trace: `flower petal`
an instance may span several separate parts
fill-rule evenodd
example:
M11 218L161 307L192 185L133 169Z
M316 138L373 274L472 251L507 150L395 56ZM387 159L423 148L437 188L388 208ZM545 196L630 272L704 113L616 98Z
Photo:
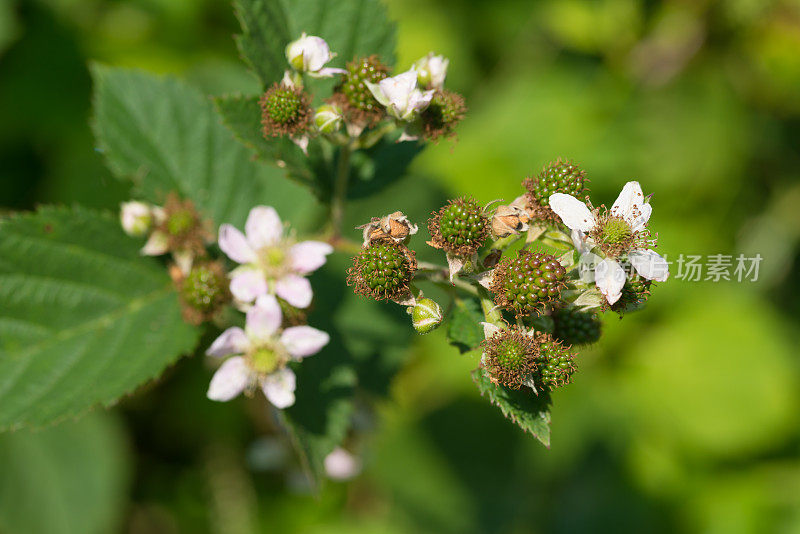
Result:
M267 206L257 206L252 208L248 216L245 227L248 242L253 249L257 250L261 248L275 245L279 242L283 234L283 226L279 216L274 208Z
M282 315L280 307L276 299L273 295L265 294L258 297L254 306L249 309L246 314L246 332L249 338L256 343L269 341L280 326L282 319Z
M385 107L387 107L390 105L390 101L383 91L380 85L378 84L367 81L364 82L374 97L379 103Z
M283 333L280 339L282 344L290 355L298 359L315 354L321 350L330 340L329 334L325 332L309 326L298 326L287 328Z
M310 282L305 278L295 275L288 275L277 281L275 288L276 294L293 306L297 308L305 308L309 306L313 297L313 293Z
M243 357L234 357L225 361L215 373L211 380L207 394L208 398L215 401L228 401L239 395L247 386L251 378L251 373Z
M276 407L280 409L286 408L293 405L295 401L296 377L292 370L288 368L284 368L265 377L261 382L262 390L269 401Z
M266 281L263 274L258 270L250 269L234 272L230 285L230 290L235 299L241 302L249 303L255 300L258 296L266 294L268 289Z
M551 208L562 220L566 226L573 230L578 230L583 232L587 232L593 228L595 224L595 220L593 215L585 203L572 196L561 193L555 193L549 197L549 204Z
M636 181L631 181L626 183L617 199L614 203L610 211L614 215L630 221L634 206L640 209L644 199L643 193L640 184Z
M648 249L649 250L636 250L629 253L628 258L630 262L638 273L643 277L647 279L662 282L666 281L669 275L669 266L666 260L656 252Z
M348 72L344 69L332 67L326 67L321 69L315 73L309 73L313 77L323 78L332 77L338 74L345 74Z
M333 247L327 243L316 241L304 241L291 247L289 254L291 263L294 270L302 274L306 274L314 271L326 263L326 255L333 253Z
M652 205L648 203L645 203L639 206L635 212L631 214L631 218L630 223L632 232L636 232L642 230L646 225L649 220L652 213Z
M219 229L219 247L229 258L238 263L243 264L251 263L256 261L256 255L243 234L237 229L229 224L222 224Z
M233 354L242 354L249 348L250 343L244 331L238 327L230 327L223 332L212 344L206 351L207 356L222 357Z
M597 264L595 271L595 282L597 287L606 298L609 304L614 304L621 296L621 291L624 285L626 279L626 275L620 264L610 258L606 258Z

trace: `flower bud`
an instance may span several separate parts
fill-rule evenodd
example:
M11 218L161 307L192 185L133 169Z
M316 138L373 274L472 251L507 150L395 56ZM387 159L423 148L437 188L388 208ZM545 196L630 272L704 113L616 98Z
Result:
M328 134L334 133L339 130L342 122L342 110L336 106L330 104L326 104L317 108L314 118L314 122L317 128L321 133Z
M372 241L391 240L397 243L404 242L409 236L417 233L418 229L417 225L411 223L402 212L398 211L380 218L375 217L367 224L357 227L357 229L363 229L364 246L368 246Z
M442 310L438 303L429 298L423 298L417 302L412 311L412 324L417 332L424 335L434 330L441 324L443 317Z
M414 67L418 75L418 82L421 87L432 89L440 89L443 87L449 62L449 60L441 55L435 55L431 51L429 54L415 62Z
M122 227L126 234L136 237L140 237L144 235L149 231L153 224L153 214L150 206L142 202L130 201L121 204L120 219Z
M315 77L329 77L335 74L344 72L344 69L330 68L326 68L323 66L336 56L331 53L327 42L322 38L315 36L310 36L303 32L301 37L287 45L285 53L288 62L294 69L300 72L306 72Z

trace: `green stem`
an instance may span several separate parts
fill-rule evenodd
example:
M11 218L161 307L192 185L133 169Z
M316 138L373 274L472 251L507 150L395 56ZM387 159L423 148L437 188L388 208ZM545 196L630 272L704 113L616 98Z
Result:
M340 148L337 168L337 172L334 184L333 195L331 202L331 222L333 238L335 240L341 236L342 225L348 184L350 171L350 158L352 151L351 145L347 144Z
M505 327L505 323L502 317L500 310L496 308L496 306L488 293L485 289L480 288L479 292L481 308L484 314L486 321L495 325L501 328Z

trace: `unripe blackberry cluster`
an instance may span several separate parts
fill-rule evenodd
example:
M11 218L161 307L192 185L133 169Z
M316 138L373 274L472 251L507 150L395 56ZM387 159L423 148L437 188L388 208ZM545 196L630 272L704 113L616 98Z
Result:
M182 201L175 193L170 193L167 198L162 210L163 216L156 230L161 232L166 236L168 249L174 252L178 251L189 252L199 256L206 256L205 242L209 236L204 223L193 202L187 199Z
M195 264L188 275L179 283L179 292L183 308L184 319L193 324L199 324L212 318L230 298L226 274L220 264L215 262Z
M368 57L353 60L346 65L346 72L343 82L337 91L345 96L343 103L353 117L357 119L377 119L383 114L383 108L374 97L365 82L377 83L388 76L389 68L380 61L377 55L372 55Z
M449 137L454 135L456 126L463 118L467 110L465 102L463 97L457 93L450 91L438 89L434 94L428 107L422 111L421 116L424 138L432 140L436 140L441 137Z
M467 256L476 252L489 235L489 219L483 214L483 208L472 199L460 198L451 201L437 212L433 216L428 222L428 228L432 238L431 245L458 256Z
M382 241L373 243L353 258L353 265L348 271L347 283L358 293L379 300L402 300L410 296L410 285L416 270L416 261L413 252L402 245L390 242Z
M601 323L597 315L592 312L583 312L576 309L568 309L557 309L553 314L554 327L553 334L555 338L570 345L581 345L594 343L599 340L601 333Z
M517 389L529 383L530 379L535 376L537 365L537 354L534 339L518 326L499 330L490 337L484 340L481 345L483 353L482 364L487 370L493 381L513 389Z
M566 271L552 255L521 250L515 258L506 258L501 261L495 271L490 289L495 295L495 303L502 308L513 311L517 315L525 315L542 310L545 304L555 301L559 298L561 290L565 285Z
M550 391L571 382L572 375L577 371L573 353L567 348L547 334L537 334L536 340L537 344L537 367L535 383L537 387Z
M555 193L564 193L578 198L586 192L585 185L586 181L585 172L577 165L566 161L560 159L545 165L540 173L534 177L525 179L523 185L528 191L533 205L538 209L537 217L557 221L561 219L549 208L549 197Z
M300 89L276 83L259 99L262 112L262 118L263 134L267 137L274 137L286 135L296 135L304 133L309 127L312 121L313 114L311 109L309 96Z
M642 307L649 297L652 284L652 280L648 280L633 272L626 280L621 292L621 296L619 300L610 307L610 309L617 312L621 315L627 311L634 311Z

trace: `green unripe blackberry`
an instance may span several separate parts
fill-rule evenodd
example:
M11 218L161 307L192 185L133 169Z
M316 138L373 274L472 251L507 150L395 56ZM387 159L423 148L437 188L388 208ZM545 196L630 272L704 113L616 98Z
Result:
M627 279L622 289L620 299L609 308L621 315L625 312L635 311L642 308L649 297L652 281L645 279L636 273L632 273Z
M460 198L451 201L437 212L433 216L428 222L428 228L432 238L431 245L458 256L468 256L476 252L489 235L489 220L484 213L484 209L472 199Z
M494 382L515 389L527 384L535 375L537 364L537 355L534 340L527 332L517 326L499 330L490 337L484 340L481 345L483 353L482 364L486 369Z
M374 242L353 258L353 265L348 271L347 284L353 286L355 292L379 300L403 300L410 295L410 285L416 270L416 261L413 252L402 245L391 242Z
M525 315L542 310L545 304L558 300L562 289L565 285L566 271L552 255L521 250L515 258L504 258L498 265L495 271L490 289L495 295L495 302L498 306L512 311L517 315Z
M349 107L370 114L382 111L382 107L374 97L365 82L377 83L388 76L388 67L381 63L377 55L372 55L368 57L353 60L347 64L343 82L338 91L345 95Z
M429 298L423 298L416 303L411 311L413 326L417 332L424 335L434 330L441 324L443 317L443 313L441 308L438 303Z
M210 237L207 230L207 225L201 218L192 201L188 200L182 200L176 193L169 193L165 203L160 211L159 222L155 230L165 237L168 250L174 252L189 252L198 257L204 257L206 253L206 243Z
M438 89L434 94L428 107L422 111L421 116L424 137L431 140L435 140L441 137L448 137L455 134L455 127L463 118L466 112L466 105L462 96L457 93L450 91Z
M553 314L554 329L553 334L555 338L570 345L580 345L593 343L599 340L601 333L601 323L597 315L591 312L583 312L576 309L558 309Z
M199 324L212 318L230 299L227 276L221 265L216 262L208 262L195 264L189 273L178 284L184 319L193 324Z
M560 159L545 165L538 175L532 178L527 178L523 181L523 185L528 191L530 203L535 207L534 214L535 218L557 221L561 219L549 208L549 197L555 193L564 193L578 198L586 193L586 182L585 171L581 170L578 165Z
M191 231L197 223L195 212L191 209L182 207L171 213L170 213L166 219L166 227L168 235L176 238Z
M562 345L548 334L538 334L536 340L538 356L537 361L537 369L535 383L537 387L550 391L571 382L572 376L577 369L573 355L568 348Z
M298 135L307 131L311 123L313 114L310 108L310 97L301 89L276 83L259 99L262 112L262 120L263 132L266 137L272 137L288 135Z

